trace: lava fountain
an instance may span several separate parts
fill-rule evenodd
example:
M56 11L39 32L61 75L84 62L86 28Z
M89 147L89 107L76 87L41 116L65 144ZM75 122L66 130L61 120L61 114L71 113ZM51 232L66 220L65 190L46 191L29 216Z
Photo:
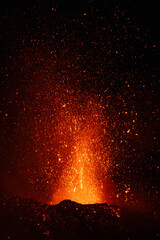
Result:
M98 183L96 179L94 166L92 166L93 164L93 157L91 151L92 150L89 150L88 142L83 139L79 142L74 145L75 150L73 154L73 159L63 172L60 178L60 182L59 185L58 190L53 196L53 200L58 203L59 202L64 199L70 199L72 200L83 204L88 203L95 203L102 202L102 194L98 189Z
M78 116L73 115L71 108L69 111L69 117L62 118L66 120L60 122L58 128L62 130L60 136L61 134L61 142L65 142L64 146L67 146L66 141L64 141L64 137L68 131L68 127L69 129L72 140L70 143L72 145L70 153L67 158L67 161L64 161L65 157L63 151L58 151L58 158L60 163L63 162L64 166L60 176L57 190L53 193L52 200L51 204L56 204L65 199L69 199L76 202L84 204L100 203L105 202L103 191L103 182L102 177L106 172L109 165L109 152L105 144L104 137L106 133L106 122L104 121L101 106L97 104L91 99L85 109L85 111L83 106L83 114ZM66 105L63 109L63 115L62 111L60 116L65 115Z

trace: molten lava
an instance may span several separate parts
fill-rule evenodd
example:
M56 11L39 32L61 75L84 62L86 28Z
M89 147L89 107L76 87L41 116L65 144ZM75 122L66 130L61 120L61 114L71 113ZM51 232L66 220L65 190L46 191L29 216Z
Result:
M80 145L76 147L75 148L75 159L72 160L71 166L67 166L67 168L63 173L60 179L61 182L60 182L58 191L53 195L53 201L57 203L65 199L70 199L77 202L84 204L94 203L98 203L102 202L102 194L98 189L98 183L95 176L94 172L95 172L94 166L92 166L93 162L93 159L91 159L89 154L86 148L86 146Z
M100 203L104 202L102 192L103 186L102 182L98 180L97 175L101 169L102 161L100 150L101 149L100 144L99 134L101 131L100 125L98 125L93 116L88 119L87 124L80 123L81 121L76 121L77 124L79 122L79 127L76 126L76 131L74 131L73 138L74 136L73 149L68 157L70 158L67 164L65 164L64 169L59 180L58 190L54 193L52 199L52 203L58 203L65 199L69 199L76 202L84 204ZM99 153L96 148L99 147ZM59 160L62 161L61 157Z

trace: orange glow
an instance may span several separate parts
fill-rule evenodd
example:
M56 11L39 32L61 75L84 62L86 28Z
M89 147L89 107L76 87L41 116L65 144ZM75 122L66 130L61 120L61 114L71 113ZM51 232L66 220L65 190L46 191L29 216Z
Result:
M105 202L103 199L103 186L101 181L98 181L97 175L98 173L98 167L100 167L102 158L97 154L95 145L99 146L99 142L92 136L96 134L98 125L96 126L94 121L94 128L91 121L84 127L79 127L74 135L75 140L73 146L73 150L70 155L70 158L64 168L61 175L57 191L53 194L52 201L53 204L56 204L65 199L69 199L76 202L84 204L100 203ZM58 161L64 161L60 156Z
M58 191L53 195L53 200L55 203L59 203L61 201L65 199L69 199L83 204L96 203L101 203L102 201L102 194L98 188L98 183L94 174L95 169L92 165L93 161L91 152L87 149L87 144L85 141L80 143L75 146L75 158L72 162L71 166L68 166L66 170L62 173L61 180Z

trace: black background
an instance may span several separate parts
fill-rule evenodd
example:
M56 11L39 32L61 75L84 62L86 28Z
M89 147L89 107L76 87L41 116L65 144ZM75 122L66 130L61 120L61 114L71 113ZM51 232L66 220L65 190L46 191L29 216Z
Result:
M40 50L35 56L34 46L31 39L40 39L48 42L53 29L59 29L59 36L56 40L56 46L58 46L60 40L63 35L63 26L67 18L67 34L80 31L80 40L72 38L70 40L71 49L77 49L86 55L85 51L89 51L89 57L82 61L83 68L90 72L93 78L99 78L94 91L101 93L107 86L111 92L112 106L109 110L110 115L109 122L114 144L111 148L114 153L114 165L119 164L119 159L123 159L118 169L113 167L112 177L116 184L117 191L123 191L124 185L129 182L135 192L145 191L145 196L150 196L150 199L159 201L159 193L158 189L159 183L159 143L158 141L159 133L158 129L159 111L159 25L160 19L158 10L159 6L157 1L64 1L60 1L5 1L1 7L0 11L1 15L1 23L0 27L1 31L0 47L1 57L1 85L0 89L1 101L1 118L0 122L1 130L1 188L5 191L10 183L10 181L20 182L25 186L27 185L25 181L19 174L19 163L15 164L18 153L22 157L27 151L27 156L32 157L36 159L31 150L32 146L30 134L25 130L26 139L16 131L17 127L20 108L23 104L19 105L26 93L22 89L20 98L16 91L24 87L32 76L32 72L38 67L44 67L47 55L52 47L52 41L47 47L43 43ZM112 57L114 52L118 47L118 51L122 51L124 57L122 61L120 57L113 57L114 64L111 63L110 67L109 78L105 72L105 64L102 60L103 75L106 79L103 85L100 76L94 72L96 68L99 70L99 66L98 59L101 63L101 51L96 55L98 48L93 53L89 42L92 38L99 44L100 29L102 24L107 25L108 22L113 30L110 38L112 43L110 48ZM136 140L135 136L125 137L126 142L120 147L119 143L122 135L121 131L125 129L123 122L127 122L129 127L130 120L123 116L118 116L119 111L132 111L132 105L138 113L138 122L136 127L139 135ZM89 35L89 41L86 39L82 29L70 24L71 20L75 18L85 22L87 30L91 21L91 28L96 29L97 35ZM115 39L124 34L121 31L123 25L127 25L127 42L123 41L119 45ZM131 92L127 90L119 80L120 76L124 76L131 85L134 82ZM88 87L92 85L91 79L86 83L80 83L81 91L87 91ZM117 105L118 94L126 98L127 105L125 107L122 102ZM33 58L28 66L25 56L27 50ZM57 47L57 56L60 58L62 52L63 46ZM81 49L77 42L82 40L85 44L85 50ZM45 194L45 186L37 188L37 196L41 194L42 188ZM14 149L17 145L21 146L21 153ZM110 78L115 78L114 84L110 85ZM87 20L84 20L83 12L87 12ZM18 187L17 194L21 192L23 187ZM127 18L132 22L128 26ZM43 59L36 61L42 55ZM112 124L116 122L116 129ZM99 20L102 16L104 20ZM90 61L95 57L95 61ZM32 188L29 183L28 188ZM51 13L55 12L54 17ZM115 145L118 146L115 151ZM145 55L141 58L141 54ZM23 62L25 66L23 70Z

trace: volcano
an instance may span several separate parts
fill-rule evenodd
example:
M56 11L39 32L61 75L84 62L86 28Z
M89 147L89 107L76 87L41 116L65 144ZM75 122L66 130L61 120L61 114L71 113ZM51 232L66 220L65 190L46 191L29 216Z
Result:
M112 206L105 203L103 204L87 204L85 205L74 202L70 200L65 200L56 205L52 205L42 204L33 200L26 200L18 198L9 198L5 196L1 197L0 212L1 212L0 219L0 239L14 239L18 240L25 239L23 240L32 239L36 240L45 239L55 240L66 239L88 239L137 239L158 239L158 224L153 217L138 213L126 207L120 208L117 206Z

